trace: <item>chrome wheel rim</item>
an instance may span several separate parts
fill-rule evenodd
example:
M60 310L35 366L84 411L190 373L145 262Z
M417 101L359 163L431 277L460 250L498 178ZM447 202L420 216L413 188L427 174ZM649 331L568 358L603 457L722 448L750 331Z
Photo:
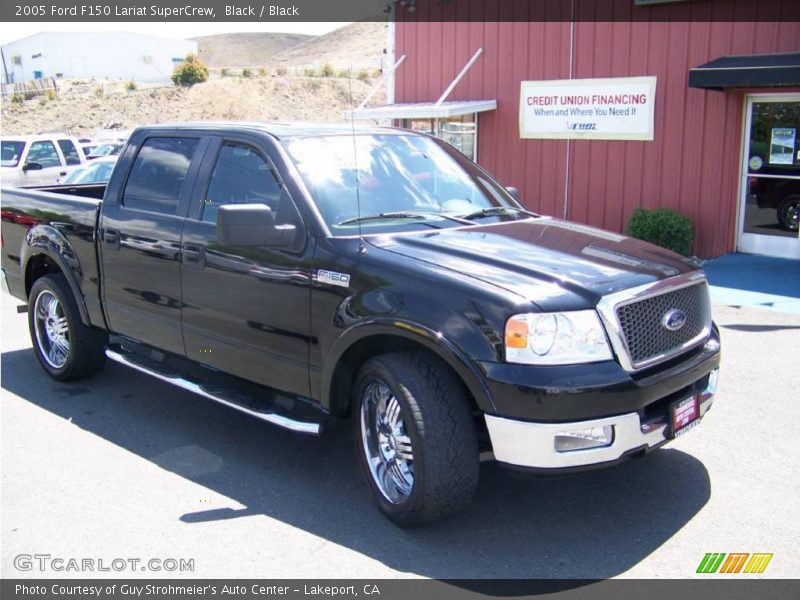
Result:
M783 210L783 221L789 231L796 231L800 222L800 198L787 203Z
M60 369L66 364L69 354L70 347L68 325L63 307L57 297L51 291L43 291L37 297L34 305L35 333L39 348L44 359L51 368Z
M394 504L398 504L406 500L412 493L414 482L414 461L412 444L403 419L403 413L401 405L387 384L381 381L376 381L366 386L361 403L361 432L363 449L373 480L386 500Z

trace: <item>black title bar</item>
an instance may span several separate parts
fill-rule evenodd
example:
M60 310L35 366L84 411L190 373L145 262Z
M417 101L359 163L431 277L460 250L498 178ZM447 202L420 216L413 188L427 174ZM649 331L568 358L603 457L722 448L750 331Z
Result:
M402 0L197 0L3 0L0 4L0 19L4 22L34 22L38 21L93 22L189 21L202 22L330 22L395 19L406 21L465 21L486 22L509 21L755 21L800 21L800 2L792 0Z

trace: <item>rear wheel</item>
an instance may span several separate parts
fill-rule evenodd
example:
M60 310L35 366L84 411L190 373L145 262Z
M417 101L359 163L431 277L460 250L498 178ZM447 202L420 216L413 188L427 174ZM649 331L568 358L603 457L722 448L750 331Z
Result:
M65 277L61 274L52 274L41 277L33 284L30 294L30 307L28 313L29 330L36 355L41 365L50 376L57 380L66 381L88 377L101 369L105 361L104 349L107 337L104 331L84 325L81 320L77 305Z
M450 371L434 357L422 352L403 352L383 355L371 359L362 366L357 377L353 412L356 449L363 472L380 508L389 519L402 526L418 524L453 514L469 504L478 482L479 458L477 435L469 402L460 383Z
M794 195L786 198L782 201L778 209L778 221L784 228L790 231L798 231L800 224L800 195Z

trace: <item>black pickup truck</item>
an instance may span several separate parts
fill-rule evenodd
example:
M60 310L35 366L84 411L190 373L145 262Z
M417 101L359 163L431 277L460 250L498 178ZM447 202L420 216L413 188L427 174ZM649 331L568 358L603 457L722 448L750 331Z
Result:
M266 421L306 434L318 434L327 419L351 416L359 463L381 510L397 524L408 525L442 517L468 504L478 483L480 460L493 459L509 467L541 473L564 473L612 465L655 449L696 425L711 406L720 360L719 332L712 321L706 278L691 262L666 250L620 235L531 213L480 167L442 141L403 130L301 124L205 123L147 127L134 131L107 185L2 190L2 278L10 293L27 303L31 337L38 361L51 377L64 381L90 376L111 359Z

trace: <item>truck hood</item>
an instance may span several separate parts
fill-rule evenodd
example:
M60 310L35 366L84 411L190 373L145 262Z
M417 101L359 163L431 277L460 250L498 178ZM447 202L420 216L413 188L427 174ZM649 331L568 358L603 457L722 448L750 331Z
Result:
M690 261L670 251L629 237L566 221L543 217L490 225L444 229L431 232L375 236L368 239L372 245L407 257L431 263L497 286L536 304L543 310L574 310L595 306L603 295L681 274L697 268Z

